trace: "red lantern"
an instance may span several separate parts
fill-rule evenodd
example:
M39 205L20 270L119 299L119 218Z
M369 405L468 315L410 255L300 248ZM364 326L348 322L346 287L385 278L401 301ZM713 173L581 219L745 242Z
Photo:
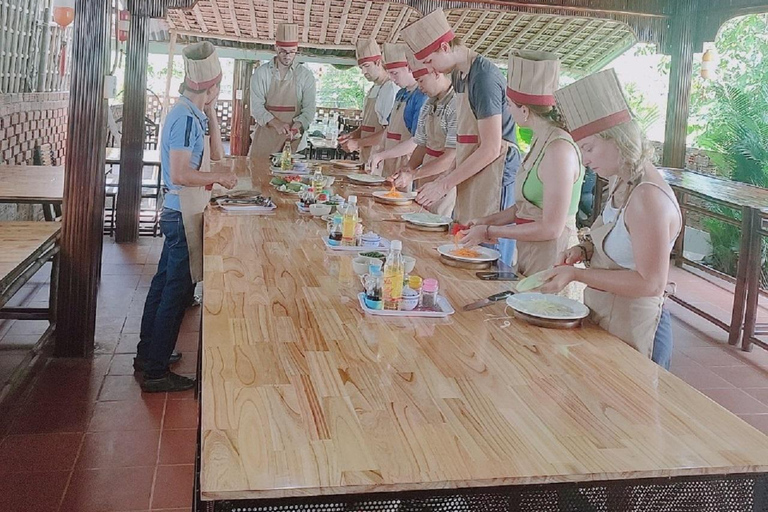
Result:
M60 27L64 28L71 24L74 19L75 12L74 7L74 0L54 0L53 5L53 19Z
M119 13L117 31L117 37L118 41L123 42L127 41L128 37L129 30L130 24L130 14L128 10L120 10Z

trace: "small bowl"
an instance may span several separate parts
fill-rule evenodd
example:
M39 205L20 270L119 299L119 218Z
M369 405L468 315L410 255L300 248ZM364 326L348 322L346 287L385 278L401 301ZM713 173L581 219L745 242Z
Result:
M408 256L402 256L402 258L404 266L404 271L406 274L410 274L414 269L415 268L416 260L415 258Z
M318 216L329 215L333 209L330 205L320 204L311 204L309 208L309 212L314 216Z
M371 258L359 256L353 259L352 262L354 272L358 275L364 275L368 273L370 264Z
M404 288L403 293L401 305L401 309L405 311L410 311L414 309L418 306L419 300L419 293L416 291L409 288Z
M294 170L299 171L304 171L308 168L306 162L300 161L294 161L293 166Z

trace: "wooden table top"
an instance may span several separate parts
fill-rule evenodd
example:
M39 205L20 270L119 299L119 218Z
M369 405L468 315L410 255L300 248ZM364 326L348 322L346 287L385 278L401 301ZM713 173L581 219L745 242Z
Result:
M4 290L9 282L13 280L20 270L24 270L37 250L47 245L59 235L61 228L59 222L0 222L0 290Z
M0 165L0 202L42 202L59 203L63 201L64 181L64 166Z
M206 214L203 330L201 494L204 500L246 499L487 486L768 471L768 437L594 325L568 331L540 329L513 318L503 303L466 313L461 306L506 288L503 283L480 282L472 272L441 265L434 247L445 242L445 235L412 231L395 222L376 222L393 215L391 209L360 199L362 220L382 235L403 240L404 253L417 257L415 275L438 278L441 290L458 312L448 319L389 319L363 315L356 296L362 289L348 256L332 254L324 248L325 223L297 213L293 198L271 193L279 208L272 216L234 215L210 208ZM241 158L228 161L240 171Z
M755 209L765 209L768 204L768 190L747 184L719 178L683 169L658 168L669 185L673 187L703 198L708 198L738 208L745 206Z
M159 150L151 150L145 149L143 152L143 163L146 165L161 165L161 156ZM106 148L106 164L119 164L121 156L121 148Z

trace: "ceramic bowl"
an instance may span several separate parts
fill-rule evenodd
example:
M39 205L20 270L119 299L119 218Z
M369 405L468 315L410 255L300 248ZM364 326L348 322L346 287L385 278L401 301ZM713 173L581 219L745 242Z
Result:
M408 256L402 256L402 258L404 266L404 270L406 274L408 274L412 273L415 267L416 261L416 259L412 257Z
M333 209L330 205L320 204L312 204L309 208L310 213L314 216L318 216L329 215Z
M416 308L419 302L419 296L418 292L409 288L404 288L403 293L401 305L401 309L405 311L410 311Z

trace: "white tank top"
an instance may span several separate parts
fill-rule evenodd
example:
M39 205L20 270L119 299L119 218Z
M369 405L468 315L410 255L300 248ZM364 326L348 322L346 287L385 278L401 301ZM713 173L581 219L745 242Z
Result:
M603 223L606 224L616 221L616 225L606 238L604 242L604 248L605 252L614 262L623 267L630 270L636 270L634 256L630 234L627 228L624 220L626 209L622 210L613 206L612 200L608 200L602 214ZM654 186L663 192L672 201L681 219L682 219L678 205L663 188L652 182L643 182L635 187L630 194L627 205L631 199L631 194L640 186L646 184ZM671 251L674 245L675 241L681 230L681 226L670 244L669 250Z

